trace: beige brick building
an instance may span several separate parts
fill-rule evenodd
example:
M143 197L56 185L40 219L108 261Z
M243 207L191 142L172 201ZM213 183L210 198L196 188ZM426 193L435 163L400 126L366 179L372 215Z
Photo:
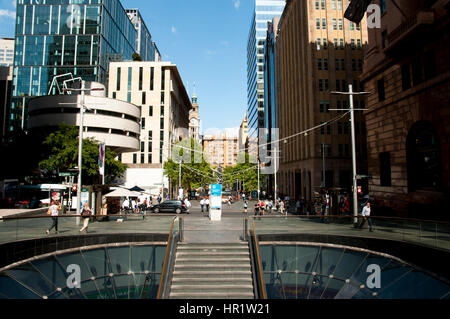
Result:
M239 138L227 135L227 133L224 133L218 136L208 135L203 135L203 151L205 155L207 161L212 165L216 166L221 165L222 167L235 166L237 163L239 147Z
M373 178L370 183L370 194L380 215L396 215L429 219L437 217L449 220L450 150L449 136L450 132L450 61L449 0L421 1L397 0L399 7L394 6L392 2L375 0L375 4L382 4L381 29L369 29L369 44L362 78L367 90L373 93L368 100L369 110L365 112L368 133L369 173Z
M331 95L330 91L348 91L348 85L352 83L354 92L363 89L358 81L363 65L363 49L367 41L367 27L365 19L358 25L345 20L343 16L348 4L348 0L289 0L279 23L276 47L277 115L281 139L294 135L327 122L343 114L343 111L330 111L329 109L348 109L348 97ZM351 161L351 144L349 115L339 121L331 123L305 135L298 136L281 144L280 163L278 174L279 193L289 195L292 199L302 197L308 200L323 186L350 191L352 182ZM356 116L356 125L358 168L359 175L366 173L365 125L361 111ZM355 100L355 107L365 107L365 99L358 96ZM322 149L325 157L325 186L324 183Z
M123 163L127 164L128 168L126 175L126 186L138 186L158 193L162 187L169 188L168 181L163 175L163 165L171 156L171 149L173 144L179 141L181 137L189 137L189 115L192 105L181 78L176 65L169 62L115 62L110 64L109 83L109 97L129 102L141 107L140 152L124 153L119 157Z

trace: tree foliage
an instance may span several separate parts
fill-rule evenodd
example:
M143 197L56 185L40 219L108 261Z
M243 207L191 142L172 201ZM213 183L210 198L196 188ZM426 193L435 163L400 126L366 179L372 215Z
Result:
M41 170L52 171L66 171L74 168L78 166L79 129L75 126L71 126L63 124L59 126L58 130L50 134L43 142L43 146L47 148L49 152L45 159L39 163ZM91 138L89 139L83 139L82 161L83 184L92 184L99 181L98 161L99 151L99 143ZM126 169L125 165L114 159L117 155L108 148L106 148L105 157L105 164L106 182L111 181L116 178L122 176Z
M224 172L223 178L224 184L227 188L232 188L237 179L243 184L243 188L246 192L250 191L254 191L258 189L258 178L257 165L253 159L252 156L247 153L243 153L238 156L238 164L233 167L225 167ZM263 184L265 180L265 176L260 173L260 187L263 188Z
M180 161L181 163L181 177L182 187L185 189L191 190L203 188L215 182L214 173L202 154L202 146L193 139L189 138L190 139L184 139L172 148L172 158L164 163L164 173L169 179L173 185L178 185L179 181L179 177Z
M133 52L132 60L135 61L139 61L139 62L143 61L143 59L140 55L139 53L135 52L134 54Z

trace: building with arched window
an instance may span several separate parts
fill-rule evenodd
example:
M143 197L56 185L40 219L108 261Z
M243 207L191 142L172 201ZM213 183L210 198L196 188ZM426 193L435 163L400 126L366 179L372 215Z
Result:
M381 28L369 29L369 44L365 59L364 71L361 79L366 85L366 90L372 93L368 99L368 111L365 112L369 154L370 195L380 215L390 214L427 219L434 218L449 219L448 197L450 182L450 148L449 144L450 126L450 114L449 110L450 96L450 64L448 57L450 51L448 25L450 11L447 1L436 0L423 2L401 1L401 10L391 2L387 2L381 20Z

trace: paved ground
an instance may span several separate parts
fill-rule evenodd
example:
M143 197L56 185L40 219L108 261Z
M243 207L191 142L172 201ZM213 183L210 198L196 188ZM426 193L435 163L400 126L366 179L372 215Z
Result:
M307 233L356 236L374 238L380 238L404 241L408 241L445 249L450 249L450 227L431 223L399 223L398 221L374 220L374 232L369 232L367 228L363 229L354 229L349 222L341 223L331 220L327 223L321 222L321 220L289 215L289 216L274 213L254 218L256 233L261 234L276 233L280 234L287 233ZM243 201L234 203L230 208L225 204L222 211L222 220L218 222L210 221L206 212L201 212L199 202L193 200L190 214L182 214L183 220L184 241L189 242L231 242L243 240L244 230ZM169 233L171 222L176 215L164 216L153 214L148 214L144 220L142 216L130 216L122 222L113 220L98 222L90 222L89 233L141 233L145 232L160 233ZM16 220L0 222L0 243L42 237L46 236L45 231L51 224L51 219L43 214L44 218L29 218L22 220ZM60 236L79 234L81 225L77 225L74 218L60 218L59 226ZM249 227L253 227L253 218L249 218ZM247 216L253 217L253 208ZM249 202L249 207L253 207L253 203ZM49 236L54 236L54 232Z

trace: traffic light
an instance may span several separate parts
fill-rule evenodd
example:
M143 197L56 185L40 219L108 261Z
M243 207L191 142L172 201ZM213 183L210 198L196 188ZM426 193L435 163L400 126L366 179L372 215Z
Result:
M72 191L75 192L77 191L77 185L73 185L72 187Z
M358 194L362 194L362 186L358 186L357 188L357 192Z

